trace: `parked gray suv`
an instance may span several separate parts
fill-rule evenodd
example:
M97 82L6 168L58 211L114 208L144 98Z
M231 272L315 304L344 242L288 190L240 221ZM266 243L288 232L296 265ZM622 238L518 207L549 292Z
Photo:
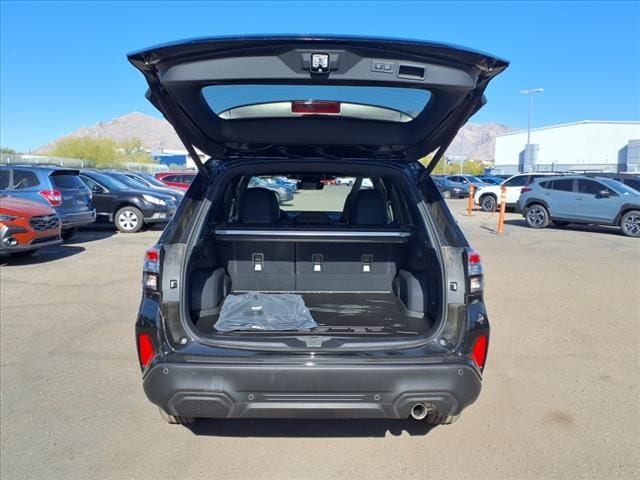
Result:
M516 208L525 218L528 225L533 228L544 228L551 222L558 226L565 226L572 223L619 226L625 235L633 237L640 237L640 193L621 182L608 178L599 177L591 178L584 176L564 176L538 179L522 189Z

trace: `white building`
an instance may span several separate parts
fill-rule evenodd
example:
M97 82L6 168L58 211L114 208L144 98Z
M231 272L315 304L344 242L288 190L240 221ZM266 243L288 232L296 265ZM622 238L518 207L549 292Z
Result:
M526 156L527 130L498 135L495 144L495 166L494 173L514 173L520 171L551 171L580 170L626 172L640 172L640 121L584 121L532 129L529 155Z

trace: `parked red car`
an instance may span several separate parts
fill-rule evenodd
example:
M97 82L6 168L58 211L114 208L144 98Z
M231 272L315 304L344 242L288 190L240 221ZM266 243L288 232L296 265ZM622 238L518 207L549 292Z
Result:
M166 185L170 187L175 187L187 190L197 175L195 172L163 172L161 173L156 173L155 178Z
M10 254L23 255L30 255L40 248L60 244L62 241L61 236L61 224L60 219L54 210L48 206L37 202L5 196L0 196L0 255Z

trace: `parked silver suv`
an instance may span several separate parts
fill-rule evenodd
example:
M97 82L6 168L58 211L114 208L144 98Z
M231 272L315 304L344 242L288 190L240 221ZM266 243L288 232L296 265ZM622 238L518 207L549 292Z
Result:
M539 179L521 190L521 195L517 203L517 211L522 212L529 226L533 228L544 228L551 222L558 226L565 226L572 223L619 226L625 235L633 237L640 237L640 192L616 180L600 177L591 178L584 176L565 176Z

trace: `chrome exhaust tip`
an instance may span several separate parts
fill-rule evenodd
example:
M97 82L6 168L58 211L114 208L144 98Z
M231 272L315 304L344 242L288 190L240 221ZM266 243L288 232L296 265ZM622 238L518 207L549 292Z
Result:
M411 410L411 417L416 420L421 420L425 419L429 412L429 410L426 405L422 403L418 403L413 406Z

